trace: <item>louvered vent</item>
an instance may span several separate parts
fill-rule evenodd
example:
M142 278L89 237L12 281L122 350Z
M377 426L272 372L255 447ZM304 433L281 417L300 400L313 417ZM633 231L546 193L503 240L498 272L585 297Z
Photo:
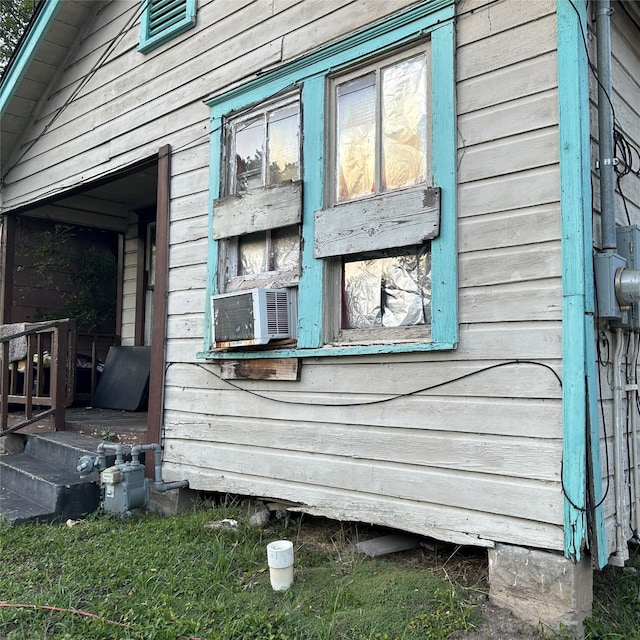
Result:
M185 0L149 0L150 4L149 9L149 17L148 36L152 37L171 28L172 26L185 20L187 16L187 8Z
M240 292L211 296L213 341L216 348L225 348L266 344L272 340L283 339L293 337L294 327L294 313L290 289L279 289L258 288Z
M265 296L266 300L267 322L267 331L271 334L290 334L290 328L289 298L287 290L281 289L267 291Z

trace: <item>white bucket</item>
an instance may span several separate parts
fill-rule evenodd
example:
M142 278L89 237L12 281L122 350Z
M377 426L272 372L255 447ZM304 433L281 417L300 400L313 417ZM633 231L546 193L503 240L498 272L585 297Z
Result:
M270 572L270 577L272 588L277 591L287 590L293 584L293 566L294 562L293 549L293 543L286 540L278 540L267 545L267 555Z

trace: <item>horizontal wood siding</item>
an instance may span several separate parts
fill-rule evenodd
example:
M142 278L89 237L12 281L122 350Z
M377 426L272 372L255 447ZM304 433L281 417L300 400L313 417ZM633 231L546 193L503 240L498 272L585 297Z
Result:
M137 0L119 0L106 5L80 45L32 131L23 157L6 177L5 206L18 206L151 156L164 143L172 147L164 471L166 480L188 478L192 488L281 498L300 503L303 511L349 520L363 520L462 543L489 545L496 541L562 550L563 498L559 474L562 446L561 389L553 371L561 375L561 274L554 1L486 3L482 0L465 0L456 4L458 147L459 346L453 351L302 360L301 381L222 380L218 364L199 361L195 354L203 348L207 278L209 187L209 113L202 100L411 4L412 0L235 0L231 2L199 0L197 27L146 56L137 53ZM128 285L135 254L127 242L123 342L129 341L132 291Z

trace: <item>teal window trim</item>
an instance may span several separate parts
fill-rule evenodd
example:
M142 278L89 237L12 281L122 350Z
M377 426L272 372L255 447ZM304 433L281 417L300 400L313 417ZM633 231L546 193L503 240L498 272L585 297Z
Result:
M19 84L24 77L33 58L44 37L53 23L58 11L62 5L63 0L45 0L44 5L40 10L21 46L14 61L4 74L0 86L0 116L3 115Z
M595 308L592 261L592 224L590 136L589 69L583 38L587 23L586 0L559 0L557 23L558 51L558 85L563 298L562 319L563 365L563 447L562 482L565 493L564 510L564 536L565 556L574 561L579 561L586 542L599 569L608 562L603 505L596 508L592 516L593 525L591 531L594 539L589 539L586 507L587 483L592 485L595 504L601 503L602 491L598 405L598 390L596 366L594 312ZM588 451L587 428L592 446ZM594 477L587 477L589 467Z
M140 39L138 47L138 51L145 54L153 50L177 36L194 27L196 23L196 0L143 0L143 8L141 16L140 31ZM161 2L164 4L172 4L181 11L184 10L184 15L177 19L168 21L167 25L156 33L152 33L153 28L152 19L152 9Z
M203 352L196 357L208 359L237 359L330 356L442 350L456 348L458 339L457 304L456 178L455 56L454 0L427 0L301 58L260 76L228 92L205 101L210 108L210 149L209 254ZM435 185L441 189L441 233L432 243L432 268L437 277L433 278L431 340L427 342L332 346L323 345L323 311L324 261L313 257L314 212L322 208L324 201L326 82L329 75L374 56L388 52L427 35L431 38L432 76L432 171ZM298 289L298 333L296 349L282 349L215 351L208 349L212 342L209 297L217 293L218 246L212 235L215 214L212 204L219 195L223 117L263 101L293 86L301 87L303 131L303 248L301 260L302 273Z

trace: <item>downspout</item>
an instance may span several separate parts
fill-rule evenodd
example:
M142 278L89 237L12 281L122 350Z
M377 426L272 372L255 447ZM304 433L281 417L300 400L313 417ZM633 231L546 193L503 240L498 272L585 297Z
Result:
M617 162L614 156L614 124L613 109L610 102L612 93L611 74L611 32L610 25L612 10L610 6L610 0L596 0L597 60L598 92L599 169L600 187L601 239L601 244L603 252L615 252L617 248L616 231L615 196L615 166Z

